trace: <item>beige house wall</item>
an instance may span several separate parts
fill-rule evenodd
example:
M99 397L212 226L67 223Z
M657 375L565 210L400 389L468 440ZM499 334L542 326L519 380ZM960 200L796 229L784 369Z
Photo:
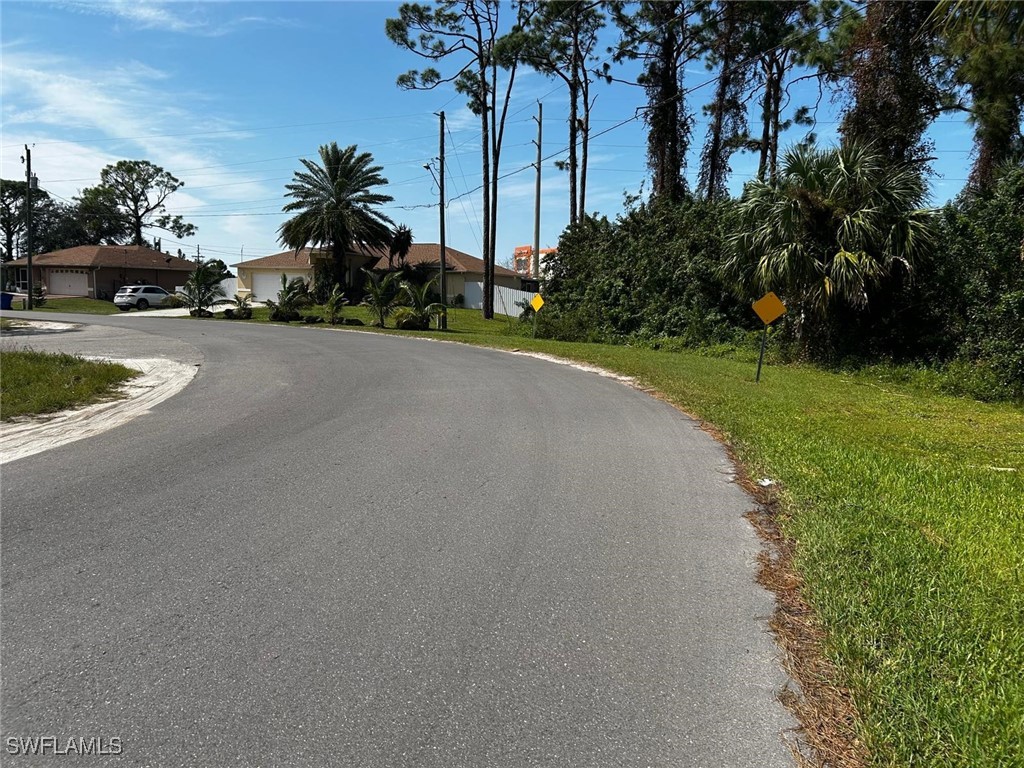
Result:
M239 268L237 271L237 290L240 295L246 295L251 293L251 288L252 270Z

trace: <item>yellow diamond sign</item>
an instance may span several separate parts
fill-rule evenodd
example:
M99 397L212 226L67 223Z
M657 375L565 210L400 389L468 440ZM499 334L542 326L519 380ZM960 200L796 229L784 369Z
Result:
M537 313L541 309L545 302L538 292L531 301L531 305Z
M754 310L765 324L769 324L785 313L786 309L781 301L774 292L770 292L757 301L752 306Z

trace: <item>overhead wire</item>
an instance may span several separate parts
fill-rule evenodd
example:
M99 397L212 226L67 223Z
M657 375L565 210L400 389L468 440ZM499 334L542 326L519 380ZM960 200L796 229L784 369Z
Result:
M638 107L633 116L620 120L609 127L591 135L590 140L602 136L641 119L646 112L684 98L692 93L716 82L717 75L689 88L681 89L679 93L655 104ZM856 7L852 7L835 19L828 19L799 32L795 32L780 43L760 51L744 60L733 65L734 68L741 68L753 63L761 56L789 45L799 37L813 31L819 31L828 25L834 23L847 16L859 12ZM500 181L523 172L535 166L533 162L496 177L496 181ZM566 146L542 158L541 164L562 155L569 151L570 147ZM472 194L482 189L484 185L482 184L465 194Z

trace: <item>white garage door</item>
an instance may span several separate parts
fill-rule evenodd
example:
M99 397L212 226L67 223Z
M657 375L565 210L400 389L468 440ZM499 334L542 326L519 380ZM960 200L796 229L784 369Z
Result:
M86 270L63 269L52 269L48 270L47 290L49 294L77 296L88 296L88 274Z
M281 272L255 272L253 277L252 288L253 299L261 301L267 299L276 300L277 296L281 289ZM301 277L305 280L309 279L308 273L303 272L285 273L288 281L296 277Z

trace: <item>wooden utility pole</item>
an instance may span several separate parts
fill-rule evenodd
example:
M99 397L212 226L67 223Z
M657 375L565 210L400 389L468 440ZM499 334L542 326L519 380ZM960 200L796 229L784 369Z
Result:
M442 303L445 307L439 317L439 330L447 330L447 321L446 308L447 304L446 275L446 249L445 226L445 142L444 138L445 124L445 114L443 110L439 113L440 121L439 156L440 165L439 174L439 196L440 200L439 211L440 242L439 265L440 272L439 279L439 289Z
M26 199L25 204L26 226L26 244L28 281L27 285L28 295L26 306L28 310L33 310L34 287L32 257L33 253L32 242L32 185L33 179L31 169L31 152L26 143L25 148L26 178Z
M538 102L538 115L536 119L538 126L538 135L535 143L537 147L536 179L534 230L534 243L531 278L540 280L540 226L541 192L542 146L542 131L543 109L542 103Z

